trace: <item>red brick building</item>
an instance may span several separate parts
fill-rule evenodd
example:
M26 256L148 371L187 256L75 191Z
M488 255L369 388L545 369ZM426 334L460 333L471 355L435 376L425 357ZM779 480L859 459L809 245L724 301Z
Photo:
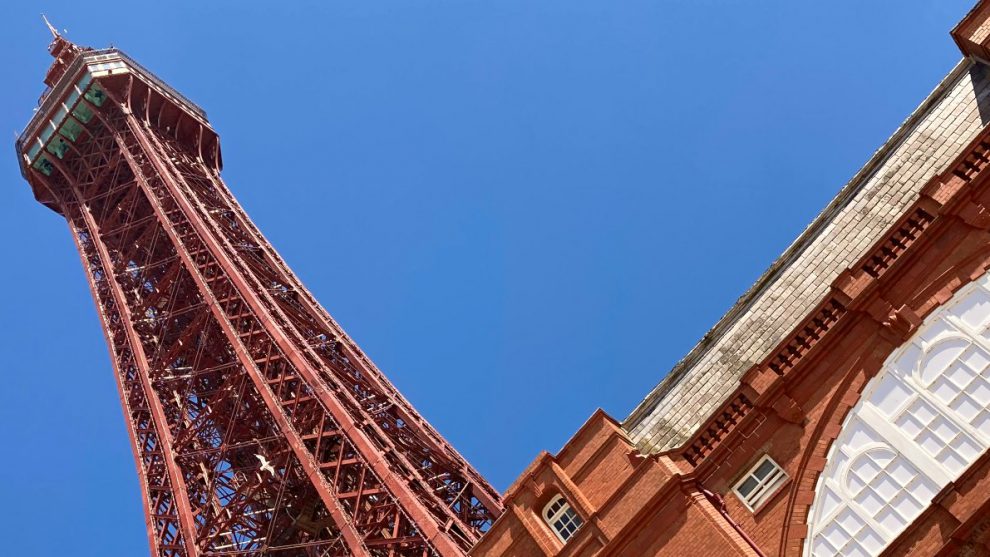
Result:
M472 551L472 556L673 556L990 555L990 295L990 65L990 2L981 2L951 33L965 56L787 251L623 422L597 411L557 455L541 453L505 494L506 512Z

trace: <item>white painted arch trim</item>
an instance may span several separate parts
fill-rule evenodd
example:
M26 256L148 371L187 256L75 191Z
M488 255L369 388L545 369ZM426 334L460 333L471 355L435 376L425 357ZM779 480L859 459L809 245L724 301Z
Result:
M804 555L811 557L878 555L924 511L941 488L960 476L990 445L990 272L957 292L949 302L931 314L910 340L893 352L884 364L879 374L868 383L859 402L850 412L828 454L825 467L817 482Z

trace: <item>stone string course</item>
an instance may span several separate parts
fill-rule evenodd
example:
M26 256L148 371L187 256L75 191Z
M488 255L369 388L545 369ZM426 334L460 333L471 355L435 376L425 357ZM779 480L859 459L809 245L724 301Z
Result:
M964 60L953 70L790 247L628 417L622 426L644 452L662 452L681 446L713 411L722 405L739 384L742 374L768 357L773 349L824 299L832 283L841 272L860 258L918 196L926 181L943 170L950 161L990 120L990 67Z

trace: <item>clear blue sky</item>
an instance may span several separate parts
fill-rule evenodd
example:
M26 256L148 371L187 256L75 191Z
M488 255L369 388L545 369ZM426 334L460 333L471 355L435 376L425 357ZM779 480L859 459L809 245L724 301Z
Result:
M42 10L80 44L119 46L206 109L223 140L226 180L258 225L316 295L430 421L499 489L504 489L541 449L556 451L598 406L621 420L795 237L960 57L947 33L973 0L906 0L883 2L525 0L400 2L105 2L6 2L0 37L4 60L0 120L10 143L32 114L48 61ZM0 157L0 229L4 270L0 277L1 350L5 361L0 392L0 534L6 555L100 557L147 553L138 487L102 333L64 220L33 201L9 144Z

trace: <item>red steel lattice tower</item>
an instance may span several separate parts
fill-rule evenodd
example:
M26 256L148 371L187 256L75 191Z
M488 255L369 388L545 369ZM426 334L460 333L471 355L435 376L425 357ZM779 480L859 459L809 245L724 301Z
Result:
M53 30L50 51L55 59L44 80L48 86L37 112L16 144L22 170L38 200L66 218L79 251L106 336L140 476L152 554L163 556L463 556L503 509L497 492L420 416L309 293L247 217L219 176L222 164L218 138L202 110L117 49L93 50L72 44Z

